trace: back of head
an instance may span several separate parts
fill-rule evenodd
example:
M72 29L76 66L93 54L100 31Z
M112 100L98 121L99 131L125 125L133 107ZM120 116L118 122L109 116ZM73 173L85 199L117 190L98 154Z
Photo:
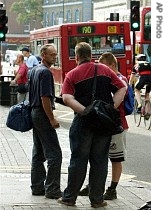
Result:
M99 61L101 63L103 63L110 66L114 63L116 68L117 66L117 60L115 56L110 52L106 52L104 53L100 56Z
M75 52L76 56L78 56L80 60L86 60L90 61L91 59L92 49L90 45L87 43L85 42L82 42L78 43L75 47Z

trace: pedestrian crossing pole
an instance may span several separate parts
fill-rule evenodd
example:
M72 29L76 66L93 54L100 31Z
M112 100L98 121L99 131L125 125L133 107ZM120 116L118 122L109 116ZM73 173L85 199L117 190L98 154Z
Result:
M135 47L136 39L135 41L136 36L135 32L140 30L140 1L136 0L138 1L130 1L130 28L133 33L133 66L135 63Z
M2 75L2 67L1 63L2 59L2 41L0 41L0 75Z

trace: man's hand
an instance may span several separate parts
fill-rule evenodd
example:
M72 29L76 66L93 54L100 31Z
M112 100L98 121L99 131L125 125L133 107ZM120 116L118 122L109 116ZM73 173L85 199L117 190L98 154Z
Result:
M55 119L51 119L53 120L50 120L50 123L54 129L61 127L60 126L59 122Z
M16 85L16 80L12 80L10 83L10 85Z

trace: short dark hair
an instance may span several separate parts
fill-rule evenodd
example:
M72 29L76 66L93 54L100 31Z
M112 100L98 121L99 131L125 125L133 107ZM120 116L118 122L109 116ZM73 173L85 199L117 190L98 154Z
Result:
M23 51L30 52L30 49L27 47L25 47L20 50Z
M85 60L89 60L90 61L91 59L92 49L90 45L88 43L84 42L82 42L78 43L75 47L75 54L80 58Z

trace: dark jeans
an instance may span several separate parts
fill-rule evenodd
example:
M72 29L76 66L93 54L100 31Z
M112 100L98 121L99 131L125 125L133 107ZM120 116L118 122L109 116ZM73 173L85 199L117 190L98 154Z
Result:
M38 108L36 109L32 109L33 132L33 147L32 156L31 179L31 188L33 192L38 192L44 190L46 194L56 195L56 194L60 193L60 182L61 170L62 156L62 152L59 143L57 134L55 129L53 129L50 123L48 118L45 113L43 109ZM47 173L45 168L44 163L47 159Z
M108 169L108 154L110 142L110 136L100 136L96 134L84 126L83 122L79 116L76 116L73 121L70 130L69 135L70 141L71 155L70 164L68 168L68 184L66 188L63 193L63 201L75 202L78 194L84 182L86 175L88 163L88 160L90 165L89 178L89 190L90 188L89 197L91 203L99 203L103 202L103 194L105 190L105 185Z

